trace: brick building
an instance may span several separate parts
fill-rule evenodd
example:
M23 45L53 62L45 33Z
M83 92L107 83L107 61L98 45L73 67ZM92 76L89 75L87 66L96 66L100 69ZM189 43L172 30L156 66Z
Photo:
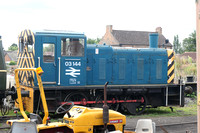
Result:
M17 51L4 51L5 60L6 64L9 64L11 62L9 61L13 61L17 62Z
M128 47L141 48L145 48L149 47L149 34L152 33L157 33L159 34L158 47L161 48L167 48L172 49L172 44L166 39L162 33L162 29L161 27L157 27L155 32L139 31L133 31L117 30L113 30L113 26L111 25L107 25L106 28L106 32L105 34L99 43L100 44L104 44L105 42L108 46L109 45L120 47Z

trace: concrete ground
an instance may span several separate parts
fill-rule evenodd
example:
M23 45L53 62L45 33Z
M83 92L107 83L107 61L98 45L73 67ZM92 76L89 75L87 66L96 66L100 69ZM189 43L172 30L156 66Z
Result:
M183 133L187 131L191 131L191 133L196 133L197 126L196 121L197 123L197 116L187 116L183 117L163 117L155 118L151 118L154 123L155 121L156 125L156 133L166 133L159 127L164 127L168 132L169 133L173 132L174 133ZM132 118L127 118L127 120L126 124L125 129L130 130L131 130L135 129L137 122L138 119ZM188 123L193 123L191 124L186 124ZM183 124L185 125L180 125ZM172 125L174 126L171 126Z
M153 120L152 121L156 123L156 126L170 125L184 123L197 122L197 116L187 116L183 117L165 117L153 118L149 118ZM127 118L127 120L125 128L130 129L132 129L137 126L136 125L138 119L132 118Z

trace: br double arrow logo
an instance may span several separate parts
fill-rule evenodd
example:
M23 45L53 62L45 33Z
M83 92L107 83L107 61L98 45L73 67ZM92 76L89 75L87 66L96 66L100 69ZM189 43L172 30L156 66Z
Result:
M69 67L69 69L64 70L66 71L65 75L69 75L73 77L77 77L77 75L80 75L80 69L74 69L73 67Z

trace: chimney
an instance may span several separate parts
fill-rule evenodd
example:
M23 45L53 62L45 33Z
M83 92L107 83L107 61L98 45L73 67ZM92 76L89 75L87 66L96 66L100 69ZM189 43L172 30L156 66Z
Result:
M149 35L149 48L158 48L158 36L159 38L158 33L152 33L150 34Z
M161 27L157 27L156 30L157 33L162 34L162 28Z
M108 25L107 24L106 29L107 34L108 32L112 32L112 25Z

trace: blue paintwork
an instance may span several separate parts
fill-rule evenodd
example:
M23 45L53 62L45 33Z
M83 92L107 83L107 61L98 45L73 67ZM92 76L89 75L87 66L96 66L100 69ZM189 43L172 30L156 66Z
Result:
M54 82L57 84L50 84L47 86L74 86L97 85L103 85L107 80L112 84L116 85L133 84L167 84L167 66L168 58L166 49L153 48L137 49L132 49L114 48L108 45L101 45L91 44L93 45L86 44L86 36L81 33L55 32L35 32L35 67L39 67L38 57L40 57L40 65L43 69L44 73L42 78L44 82ZM82 57L75 57L61 56L61 38L80 38L85 39L85 47L84 51L85 55ZM43 63L42 43L55 43L55 62L49 63ZM76 78L65 74L66 70L70 70L72 66L75 70L80 70L80 75L76 75ZM69 62L81 64L82 65L75 65L71 66L65 65ZM60 68L59 66L59 57L60 59ZM59 67L60 69L60 76L59 75ZM156 41L150 40L154 43ZM59 76L61 81L59 83Z
M149 44L150 48L158 48L158 33L153 33L149 35Z
M106 80L107 81L109 81L111 85L112 84L166 84L167 82L167 60L168 62L167 51L164 49L157 49L159 48L153 49L116 49L106 45L88 45L88 49L87 53L88 57L88 62L87 66L89 66L91 70L87 72L87 84L93 85L100 84L104 84ZM95 54L95 49L99 49L99 55ZM106 61L106 63L105 63L99 60L101 59ZM101 75L105 75L106 76L101 76Z
M86 71L86 48L87 50L86 40L87 40L85 35L81 33L66 32L50 31L52 32L43 31L41 32L35 32L35 58L34 56L35 63L35 67L39 67L39 63L43 70L44 70L44 74L42 76L43 81L45 84L44 85L49 86L81 86L86 85L86 77L85 79ZM85 55L82 57L77 57L61 56L61 38L81 38L85 40L85 47L84 51ZM43 43L51 43L55 44L55 61L53 62L47 63L43 62ZM81 64L81 66L77 65L72 68L80 70L80 76L75 77L75 78L68 75L66 75L66 69L71 70L70 66L66 65L66 62L71 62ZM73 80L73 84L70 84L70 80L72 82ZM59 57L60 59L60 67L59 64ZM40 59L40 64L39 61L38 56ZM56 83L57 84L52 84L52 83ZM60 81L59 83L59 79L60 77ZM36 83L35 81L35 85L37 85ZM46 84L46 83L50 83L48 84Z

